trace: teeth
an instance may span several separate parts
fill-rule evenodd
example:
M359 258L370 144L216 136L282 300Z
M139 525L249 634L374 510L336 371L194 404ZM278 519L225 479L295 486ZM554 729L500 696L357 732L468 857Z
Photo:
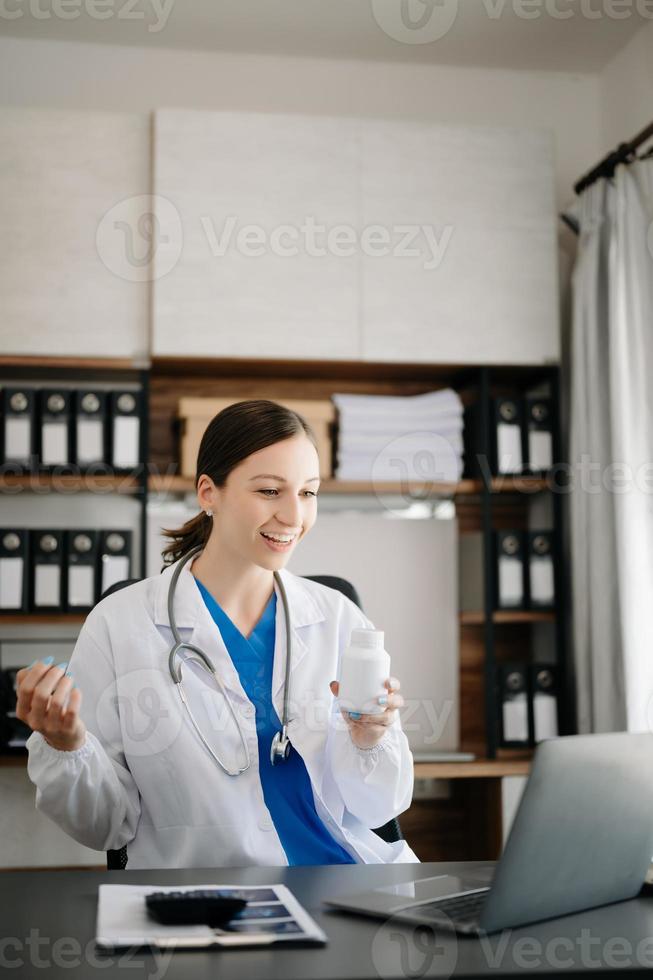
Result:
M281 543L287 543L293 540L295 536L283 535L274 535L269 533L261 532L264 536L274 541Z

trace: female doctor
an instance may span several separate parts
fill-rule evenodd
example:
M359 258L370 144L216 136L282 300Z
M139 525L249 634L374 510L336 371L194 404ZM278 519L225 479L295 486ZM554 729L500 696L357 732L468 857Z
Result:
M337 664L354 628L374 628L355 604L337 591L288 572L284 564L316 520L319 464L314 434L304 418L270 400L251 400L227 406L208 426L198 452L196 487L200 513L178 530L167 531L164 571L103 598L86 618L68 666L40 660L17 674L17 714L33 731L27 741L29 778L36 784L36 806L78 842L98 850L127 848L129 868L412 862L419 860L405 841L387 843L372 831L409 807L413 786L413 759L397 713L403 703L397 678L387 678L381 713L355 716L338 704ZM271 754L272 741L282 728L285 697L289 746ZM288 686L285 682L287 644L284 591L289 609L291 649ZM188 644L168 659L177 641Z

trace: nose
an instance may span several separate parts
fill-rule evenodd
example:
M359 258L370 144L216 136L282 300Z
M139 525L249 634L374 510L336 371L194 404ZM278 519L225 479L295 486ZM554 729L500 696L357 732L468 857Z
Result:
M286 500L281 504L277 512L276 516L280 523L287 527L289 532L294 531L299 532L303 523L301 502L296 498Z

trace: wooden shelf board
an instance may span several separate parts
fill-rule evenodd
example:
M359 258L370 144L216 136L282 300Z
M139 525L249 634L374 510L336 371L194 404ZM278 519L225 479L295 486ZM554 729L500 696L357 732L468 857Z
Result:
M461 483L450 483L416 482L406 484L386 481L373 483L369 481L355 481L333 479L324 479L320 486L320 492L335 494L344 494L355 493L372 495L377 494L395 494L404 495L418 499L426 499L440 497L451 497L460 491Z
M0 768L22 767L26 767L28 756L27 749L24 753L8 754L0 754Z
M471 493L473 481L463 481L459 483L441 483L417 482L406 484L387 482L372 483L367 481L346 481L327 478L322 480L320 487L320 493L339 494L405 494L418 499L423 499L444 496L450 497L459 492ZM193 478L176 475L151 475L148 480L149 489L154 492L194 492L195 486Z
M128 474L109 475L105 474L82 474L78 475L64 474L34 473L25 474L5 473L0 475L0 492L16 489L42 493L47 492L65 493L76 492L106 492L131 493L139 490L139 484L136 478Z
M177 474L165 475L153 474L148 477L148 488L150 492L188 493L189 492L194 492L195 486L193 478L181 476Z
M415 778L432 778L453 779L476 778L498 778L506 776L517 776L528 775L532 761L526 757L522 759L478 759L468 762L415 762L414 771Z
M152 376L175 376L244 377L277 377L311 379L324 378L365 380L404 380L449 383L455 378L470 377L479 370L479 365L452 363L379 362L350 360L198 357L154 356L151 363Z
M133 371L148 369L149 361L137 361L127 358L62 357L53 356L53 357L25 355L2 355L0 359L0 369L9 367L34 369L38 370L45 369L51 371L59 369L64 370L80 370Z
M555 621L555 612L548 610L498 610L493 613L493 622L497 624L551 622ZM483 611L461 611L459 615L461 625L484 625L486 616Z
M482 484L480 480L466 479L453 483L414 482L406 485L399 482L387 482L351 481L327 478L321 482L320 492L332 494L405 494L416 499L425 499L441 497L472 496L479 495L482 491ZM194 479L176 474L149 475L148 482L149 489L153 492L167 492L174 493L193 492L195 488ZM524 491L515 488L519 485L517 481L501 478L494 489L500 494L519 493ZM547 485L546 480L537 478L530 478L528 482L531 492L545 489Z
M531 385L547 377L557 365L551 364L534 365L516 364L490 365L479 363L414 362L310 359L284 359L245 357L236 358L214 357L155 356L151 360L152 376L168 376L199 375L216 377L227 376L299 377L303 379L326 377L380 380L439 380L445 382L457 377L463 380L477 374L482 367L490 367L496 383L512 383L517 376L522 385Z
M518 476L511 476L493 477L491 481L491 489L493 493L512 494L531 494L538 493L547 489L551 489L550 477L544 476L530 476L526 475ZM479 490L476 492L480 492L480 481L473 481L479 484Z
M7 625L49 625L82 624L89 613L18 613L0 612L0 626Z

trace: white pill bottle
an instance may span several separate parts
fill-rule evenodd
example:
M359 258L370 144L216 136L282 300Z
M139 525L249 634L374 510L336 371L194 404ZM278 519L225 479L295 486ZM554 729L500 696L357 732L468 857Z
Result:
M352 630L350 643L343 653L341 659L338 680L339 685L338 700L344 711L356 711L367 714L382 713L386 706L378 703L378 698L389 693L383 682L390 676L390 657L384 648L384 631L365 628L357 628Z

